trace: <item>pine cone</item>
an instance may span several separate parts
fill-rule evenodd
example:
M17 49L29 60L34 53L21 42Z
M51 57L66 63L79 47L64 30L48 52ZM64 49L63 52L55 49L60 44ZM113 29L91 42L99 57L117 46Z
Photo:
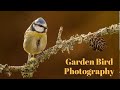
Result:
M102 37L94 36L90 38L89 43L91 48L95 51L103 51L106 45L106 42L105 41Z

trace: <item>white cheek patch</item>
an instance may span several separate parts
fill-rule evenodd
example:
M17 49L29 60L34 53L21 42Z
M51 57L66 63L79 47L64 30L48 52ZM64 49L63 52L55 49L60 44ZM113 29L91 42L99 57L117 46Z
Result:
M44 32L44 28L36 25L33 25L34 29L39 32Z

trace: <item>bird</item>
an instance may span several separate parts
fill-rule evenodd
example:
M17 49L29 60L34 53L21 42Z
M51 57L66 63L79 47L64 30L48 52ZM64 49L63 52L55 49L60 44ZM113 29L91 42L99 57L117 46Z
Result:
M47 31L48 29L46 21L41 17L38 18L32 22L32 23L25 32L24 35L23 47L24 49L28 54L28 58L33 57L38 54L39 54L46 48L47 42Z

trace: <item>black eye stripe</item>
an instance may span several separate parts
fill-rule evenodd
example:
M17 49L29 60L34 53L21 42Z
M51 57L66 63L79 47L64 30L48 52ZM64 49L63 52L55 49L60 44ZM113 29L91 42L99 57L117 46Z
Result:
M43 29L47 29L48 28L41 25L33 23L35 24L33 25L35 25L45 28Z
M43 32L39 32L34 29L33 24L31 27L32 29L30 30L35 31L39 33L45 33L45 27L44 27L41 25L44 29L44 31ZM34 23L34 25L35 25L35 24ZM37 24L36 23L36 25L37 25ZM46 29L47 29L47 28L46 27Z

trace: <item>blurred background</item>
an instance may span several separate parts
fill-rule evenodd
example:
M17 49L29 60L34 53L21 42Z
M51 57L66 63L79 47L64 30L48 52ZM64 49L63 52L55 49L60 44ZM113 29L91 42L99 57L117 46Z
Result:
M22 65L26 62L27 58L27 54L23 49L23 41L24 33L29 26L35 19L39 17L43 17L46 21L48 25L48 43L46 49L53 46L55 44L60 26L63 26L64 30L63 29L62 39L69 39L70 35L81 34L86 34L89 32L94 32L101 28L103 28L112 25L110 24L115 24L119 22L118 16L118 12L116 11L0 11L0 59L0 63L2 64L17 65ZM74 49L69 55L67 52L63 53L62 54L60 50L56 55L52 55L49 60L47 60L39 65L39 67L35 73L33 79L71 79L69 78L76 79L82 79L80 78L86 79L90 79L111 78L118 78L118 73L119 67L118 62L119 64L119 44L119 37L118 33L113 35L109 35L105 36L104 37L107 43L107 48L102 52L96 52L89 48L87 44L82 43L84 44L76 45L75 44ZM65 64L65 59L70 58L76 60L83 58L83 57L89 60L91 59L95 60L97 58L103 58L108 59L113 58L114 60L114 65L112 66L107 66L109 70L110 69L114 69L115 71L114 76L112 77L107 76L101 77L100 77L96 75L92 75L91 77L87 77L84 75L64 75L64 68L69 67L71 67ZM0 78L3 79L22 79L21 72L16 72L18 73L13 73L11 77L9 77L5 74L0 74ZM104 67L98 66L73 66L74 69L80 69L78 68L87 69L104 69Z

